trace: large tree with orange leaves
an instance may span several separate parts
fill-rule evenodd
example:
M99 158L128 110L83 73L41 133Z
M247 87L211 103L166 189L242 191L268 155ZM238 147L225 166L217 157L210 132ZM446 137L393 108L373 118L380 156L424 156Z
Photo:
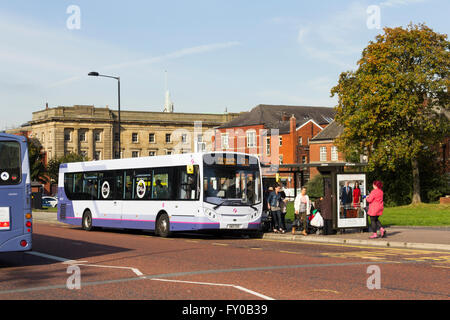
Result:
M368 154L370 168L383 167L393 171L398 163L411 162L413 181L413 203L421 202L420 193L420 180L418 160L421 154L429 150L441 142L444 136L449 134L449 121L444 112L449 112L450 66L450 44L445 34L436 33L424 24L414 25L410 24L405 28L384 28L384 33L379 35L364 49L356 71L341 72L338 84L331 91L331 96L338 95L337 111L335 120L345 128L337 141L338 146L345 154Z

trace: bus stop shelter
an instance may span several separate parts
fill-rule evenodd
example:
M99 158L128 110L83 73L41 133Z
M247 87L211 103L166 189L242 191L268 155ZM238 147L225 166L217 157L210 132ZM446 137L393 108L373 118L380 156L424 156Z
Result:
M316 168L323 177L324 188L323 192L324 196L324 201L330 201L330 205L332 216L332 230L352 228L360 228L361 230L367 228L367 216L364 210L366 203L363 196L368 194L366 178L366 173L362 172L367 163L331 162L329 163L286 164L278 165L276 171L271 171L271 173L288 174L293 174L294 192L296 198L298 189L306 184L305 178L306 172L309 168ZM353 202L349 203L343 195L345 188L353 192L357 182L361 194L360 201L356 203ZM263 164L261 168L276 168ZM345 172L345 168L355 168L350 172Z

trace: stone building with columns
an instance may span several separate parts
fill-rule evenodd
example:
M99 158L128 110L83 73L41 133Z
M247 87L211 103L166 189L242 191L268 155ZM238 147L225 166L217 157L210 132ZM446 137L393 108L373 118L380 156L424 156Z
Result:
M205 151L212 150L211 143L215 128L234 119L240 113L225 113L221 114L203 113L149 112L139 111L121 111L121 127L120 132L121 138L121 150L119 151L119 139L118 112L107 107L101 108L88 105L76 105L72 106L60 106L33 112L31 121L19 128L7 131L11 133L22 134L39 139L46 154L46 159L58 158L71 152L86 156L91 160L98 160L118 158L125 158Z

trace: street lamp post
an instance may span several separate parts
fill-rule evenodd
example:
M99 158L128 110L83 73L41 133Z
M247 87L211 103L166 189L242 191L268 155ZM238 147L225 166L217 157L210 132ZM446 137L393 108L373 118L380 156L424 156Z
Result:
M99 74L98 72L90 72L89 71L88 76L97 76L111 78L116 79L118 82L118 142L119 148L118 157L120 160L121 156L121 115L120 110L121 106L120 101L120 77L118 77L106 75ZM113 140L114 142L114 138L113 136Z

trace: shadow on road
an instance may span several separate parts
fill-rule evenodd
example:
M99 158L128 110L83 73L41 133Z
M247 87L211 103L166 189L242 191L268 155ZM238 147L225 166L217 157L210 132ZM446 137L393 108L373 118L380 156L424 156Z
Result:
M71 260L82 260L90 257L94 257L111 254L125 252L132 250L128 248L100 244L86 241L69 239L39 234L33 234L33 251ZM59 263L62 262L50 259L29 254L25 252L8 252L6 253L0 253L0 271L4 271L7 268L30 266L45 265Z

